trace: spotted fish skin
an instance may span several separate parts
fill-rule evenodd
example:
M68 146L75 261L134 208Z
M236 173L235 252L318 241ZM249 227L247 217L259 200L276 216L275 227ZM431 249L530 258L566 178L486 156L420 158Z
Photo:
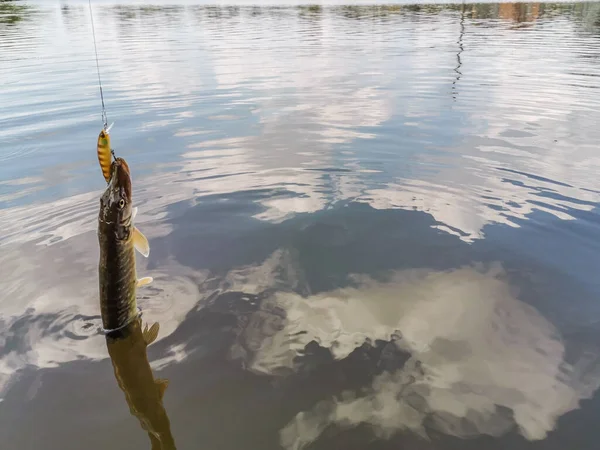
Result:
M103 129L100 133L98 138L97 145L97 154L99 163L104 177L107 182L109 182L111 173L111 164L112 160L110 136L107 131Z
M116 329L125 325L137 316L136 291L137 280L134 247L134 227L132 223L132 189L129 168L126 162L122 158L118 158L111 164L111 174L108 185L100 200L100 210L98 220L98 237L100 249L99 270L99 285L101 316L104 328L108 330Z

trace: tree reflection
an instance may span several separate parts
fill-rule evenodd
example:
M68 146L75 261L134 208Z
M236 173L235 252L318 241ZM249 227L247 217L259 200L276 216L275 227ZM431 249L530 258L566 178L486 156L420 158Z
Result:
M457 65L454 70L457 74L455 79L452 84L452 95L455 100L457 95L457 90L456 86L462 75L461 69L462 65L461 55L464 50L463 42L463 38L465 31L465 7L464 2L461 8L460 27L459 39L458 40Z
M461 13L462 20L489 19L499 19L504 21L517 23L519 28L542 18L566 16L584 17L586 24L592 28L600 28L600 7L597 3L585 4L578 3L564 4L536 3L487 3L483 4L473 3L450 4L376 5L349 5L324 7L316 4L301 5L296 7L276 6L230 6L208 5L181 6L167 5L117 5L107 8L121 18L142 20L146 17L162 15L171 17L178 17L190 10L200 20L217 21L241 16L248 17L261 17L280 18L289 17L295 13L300 17L314 20L328 15L357 20L368 20L398 16L425 18L450 12ZM27 6L11 6L16 12L9 15L0 15L5 20L20 20ZM0 0L0 12L3 5L17 3L12 0ZM17 14L20 10L21 17Z
M31 7L20 2L12 0L0 0L0 24L11 25L20 22L24 20L31 9Z

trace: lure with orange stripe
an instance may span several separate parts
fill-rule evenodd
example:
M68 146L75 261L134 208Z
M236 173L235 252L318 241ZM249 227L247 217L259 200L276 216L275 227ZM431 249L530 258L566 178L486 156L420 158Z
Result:
M109 182L111 173L111 164L112 160L111 156L110 136L107 130L103 129L100 133L98 138L97 147L97 154L99 163L104 177L107 182Z

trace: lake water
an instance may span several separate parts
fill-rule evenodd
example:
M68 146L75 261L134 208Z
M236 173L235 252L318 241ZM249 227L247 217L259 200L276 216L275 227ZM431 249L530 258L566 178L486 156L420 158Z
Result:
M96 161L96 140L102 121L88 2L67 2L0 2L0 440L2 449L148 449L169 434L178 449L403 449L414 450L597 449L600 438L600 150L600 3L465 4L361 6L238 5L93 3L99 59L113 147L131 166L138 227L150 240L149 258L137 256L138 276L154 276L154 283L137 291L143 323L160 323L159 339L139 354L110 345L102 334L98 297L98 243L96 232L99 198L106 185ZM125 389L117 381L129 363L135 376L150 375L148 360L156 379L169 379L161 402L168 419L157 419L156 392L141 382Z

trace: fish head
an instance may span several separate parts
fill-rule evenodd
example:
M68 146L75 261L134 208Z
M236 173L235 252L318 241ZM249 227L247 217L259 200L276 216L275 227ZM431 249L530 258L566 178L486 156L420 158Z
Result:
M108 185L100 200L100 211L99 220L107 225L111 225L115 228L117 236L122 239L126 239L131 234L132 228L132 186L130 172L128 165L123 158L116 158L111 165L111 173Z

